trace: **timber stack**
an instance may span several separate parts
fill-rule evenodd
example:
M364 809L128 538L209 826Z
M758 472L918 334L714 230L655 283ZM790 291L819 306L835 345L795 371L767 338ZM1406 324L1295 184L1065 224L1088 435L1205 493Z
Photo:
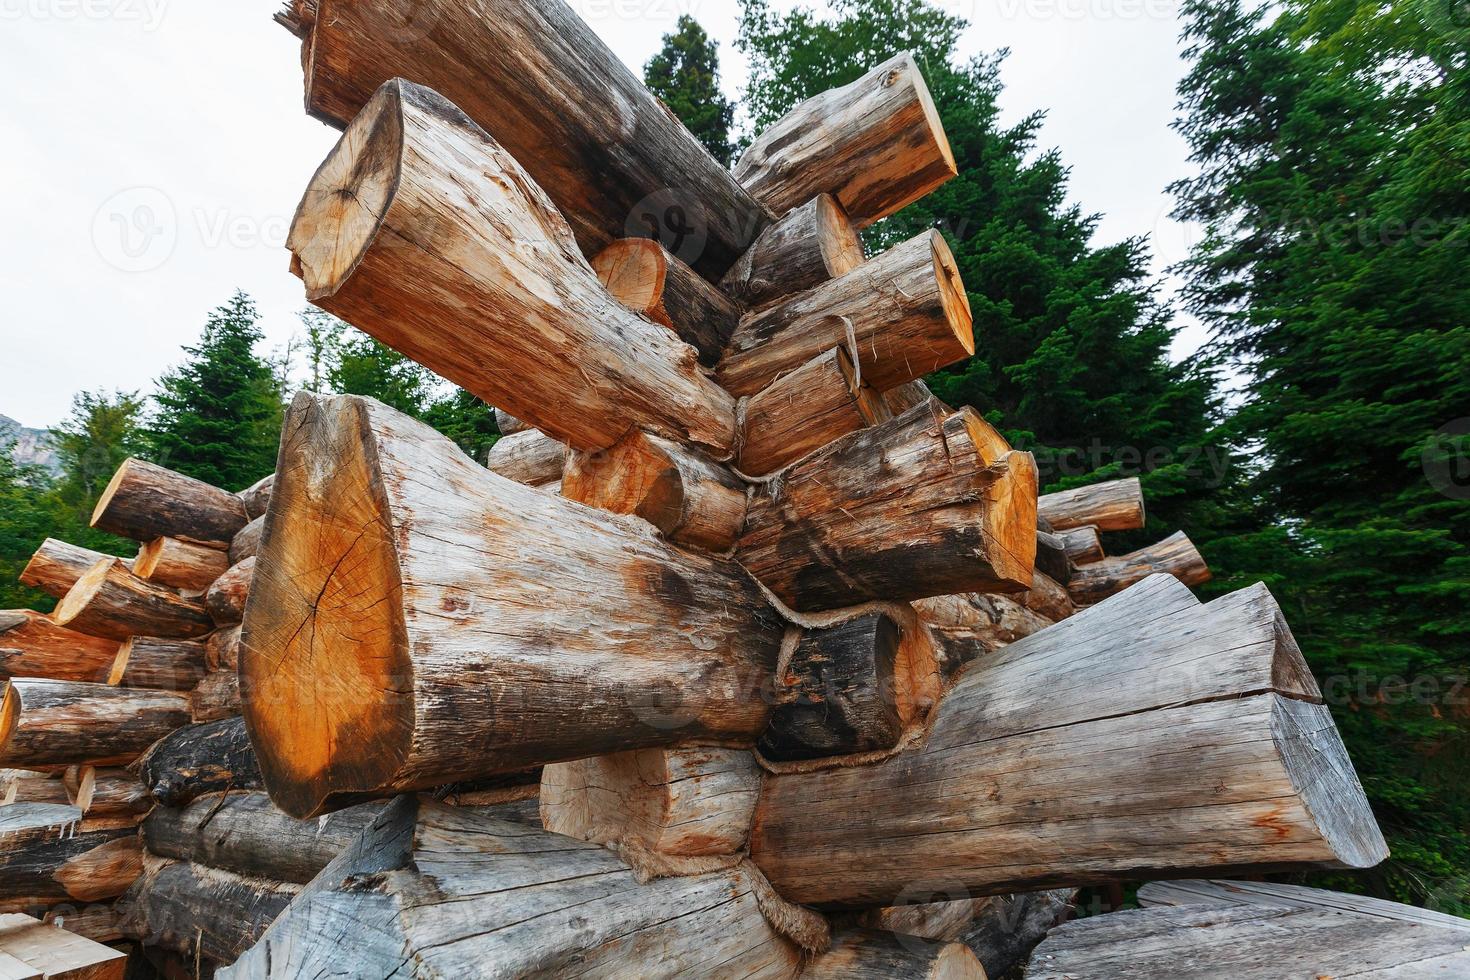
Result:
M48 783L137 784L145 800L114 831L132 856L119 930L161 959L230 978L424 976L998 977L1018 967L1084 884L1378 863L1386 849L1321 697L1279 607L1262 586L1203 602L1189 590L1210 572L1185 536L1121 556L1105 555L1100 534L1144 527L1141 485L1127 480L1039 496L1037 465L971 407L944 405L922 379L975 353L971 304L944 236L930 230L869 256L860 233L954 177L955 160L916 60L905 53L798 107L759 136L732 171L721 167L561 0L294 0L277 19L302 39L308 112L345 132L306 186L287 243L310 300L494 405L503 438L478 462L432 429L366 397L298 394L289 408L271 490L230 494L130 461L99 508L97 525L143 545L131 564L51 547L47 566L74 570L48 626L81 634L66 678L12 685L4 765L29 771L24 799L40 799ZM115 722L63 732L77 705Z

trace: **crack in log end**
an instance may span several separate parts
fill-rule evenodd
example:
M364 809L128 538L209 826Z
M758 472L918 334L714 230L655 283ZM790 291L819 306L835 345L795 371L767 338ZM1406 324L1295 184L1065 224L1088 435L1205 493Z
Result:
M4 756L18 725L19 715L19 696L9 679L0 679L0 756Z

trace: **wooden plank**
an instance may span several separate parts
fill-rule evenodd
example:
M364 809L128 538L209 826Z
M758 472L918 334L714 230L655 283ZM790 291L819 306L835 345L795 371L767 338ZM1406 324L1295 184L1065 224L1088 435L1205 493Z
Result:
M126 953L76 935L62 928L45 924L25 914L0 914L0 954L7 955L35 970L33 976L53 980L118 980L122 978L127 957ZM0 962L0 977L8 977L2 960Z

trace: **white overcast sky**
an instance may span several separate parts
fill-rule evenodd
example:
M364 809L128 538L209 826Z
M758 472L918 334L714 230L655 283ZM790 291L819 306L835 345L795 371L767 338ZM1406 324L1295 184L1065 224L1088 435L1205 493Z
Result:
M333 131L304 116L297 41L270 19L281 0L0 0L0 187L0 412L29 426L48 427L65 417L73 392L84 389L150 390L151 378L180 358L179 347L196 339L206 314L239 287L256 297L271 347L283 345L298 325L295 314L304 304L301 282L287 272L286 230L301 190L336 138ZM967 54L1010 47L1004 73L1006 122L1040 107L1048 112L1041 145L1059 147L1072 171L1071 196L1089 211L1101 212L1100 242L1146 233L1154 238L1156 270L1184 257L1191 234L1168 219L1166 183L1188 173L1185 146L1170 128L1180 73L1177 0L937 0L973 23L962 44ZM573 4L623 59L638 70L681 13L692 13L721 44L724 87L735 96L745 80L744 63L735 47L736 0L573 0ZM1186 356L1201 338L1190 328L1175 353Z

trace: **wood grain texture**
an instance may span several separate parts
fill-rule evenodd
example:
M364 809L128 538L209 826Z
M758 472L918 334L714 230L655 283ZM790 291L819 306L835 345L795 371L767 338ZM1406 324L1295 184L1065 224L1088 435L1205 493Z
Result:
M205 665L207 670L211 672L238 670L242 626L238 624L217 630L208 636L205 642Z
M1041 571L1037 571L1033 578L1031 588L1017 595L1018 601L1027 609L1054 622L1068 618L1077 611L1077 606L1065 588Z
M1013 976L1013 971L1023 967L1036 945L1042 941L1050 930L1068 917L1077 894L1075 888L973 898L965 897L965 891L943 881L919 879L906 898L945 898L864 911L856 919L860 926L942 942L960 942L972 950L990 977Z
M817 195L767 228L723 278L719 286L731 299L755 309L843 276L865 261L864 248L858 232L845 210L832 196L824 193Z
M189 694L191 721L196 724L222 720L241 715L243 710L237 671L226 671L209 672Z
M952 942L936 942L913 936L900 936L884 931L855 928L838 932L834 935L831 949L813 959L801 974L808 980L888 980L899 977L924 980L987 980L987 974L974 953L964 944Z
M119 649L106 681L113 686L189 692L205 677L206 643L198 640L175 640L136 636L125 641Z
M383 85L316 173L298 209L287 243L310 300L490 403L503 407L558 441L588 452L606 448L634 426L726 453L734 440L734 402L701 371L695 351L664 328L625 309L610 296L579 251L561 214L512 155L440 94L398 79ZM478 4L453 4L457 18ZM338 12L345 20L353 7L344 4Z
M591 259L592 267L611 295L626 308L666 327L699 352L700 362L711 367L718 362L743 312L743 308L654 240L645 238L624 238L610 244Z
M74 631L119 642L138 635L165 638L194 638L210 632L214 627L202 602L181 595L173 589L137 577L120 559L106 558L82 576L55 608L52 618L58 625Z
M93 512L91 523L94 528L143 542L166 536L226 550L235 535L249 520L243 501L237 495L144 460L130 458L123 463L101 496Z
M245 623L240 669L245 714L272 797L286 812L305 817L334 807L353 795L423 788L578 757L702 738L749 744L764 727L769 708L759 693L775 664L783 627L746 574L732 562L672 548L641 521L596 510L515 484L480 468L434 430L366 398L299 396L289 412L275 491Z
M227 554L227 568L254 556L257 552L264 525L263 514L252 519L233 539Z
M499 432L505 437L529 430L533 427L500 408L495 408L494 413Z
M1121 531L1141 529L1145 523L1144 500L1140 482L1137 477L1094 484L1063 491L1042 495L1038 505L1040 515L1058 532L1089 525L1101 531Z
M229 790L263 789L259 766L242 718L237 717L204 724L188 724L160 740L140 760L141 781L153 799L164 806L181 807L204 794Z
M71 806L72 802L59 772L41 772L19 769L0 769L0 805L9 805L15 803L47 803Z
M56 598L63 597L81 576L98 562L110 556L99 552L73 545L57 539L47 538L37 550L19 576L21 584L41 590ZM130 568L132 559L123 559Z
M142 544L132 567L133 573L146 580L181 590L201 592L230 567L228 552L176 538L161 537Z
M188 722L187 699L172 692L125 689L98 684L43 680L22 680L10 685L16 699L16 715L13 729L6 738L0 725L0 766L23 768L58 768L73 765L127 765L160 738Z
M94 637L58 626L50 616L30 610L0 610L0 677L39 678L93 682L105 681L119 647L118 641L104 637Z
M25 967L20 973L12 975L0 963L0 975L9 980L27 980L31 977L41 980L123 980L127 954L21 913L0 914L0 956L7 957Z
M1103 558L1078 569L1066 586L1074 601L1080 604L1092 604L1110 596L1153 574L1170 574L1191 587L1208 581L1213 577L1208 564L1185 533L1181 531L1154 545L1120 556Z
M84 820L76 807L20 802L0 809L0 911L22 911L63 902L100 902L123 894L141 872L141 848L133 827L97 826Z
M90 819L124 818L138 819L154 805L138 777L127 770L118 768L98 768L91 766L74 766L67 769L62 778L69 796L69 802Z
M121 932L128 938L181 955L192 963L198 959L214 964L231 963L256 942L273 921L299 892L300 886L235 875L222 870L194 865L188 862L150 859L148 868L119 902Z
M1149 882L1138 889L1138 905L1145 908L1193 906L1252 906L1276 908L1311 908L1470 932L1470 919L1427 909L1360 895L1275 882L1188 879Z
M1074 568L1063 540L1057 535L1038 527L1035 565L1036 569L1064 586L1070 582Z
M851 84L828 91L806 100L759 134L734 167L735 178L778 217L821 193L831 193L844 207L857 227L864 228L930 193L956 175L956 163L940 118L912 53L904 52L882 63Z
M274 480L274 474L270 474L249 487L239 492L239 496L244 506L249 519L253 520L263 515L268 507L271 492Z
M1085 525L1056 532L1057 536L1061 539L1069 557L1078 566L1101 560L1105 555L1098 528L1093 525Z
M942 653L946 675L951 675L969 662L988 655L1007 645L1050 626L1055 621L1029 609L1015 597L995 594L968 593L915 600L914 607Z
M535 429L527 429L519 433L501 437L489 451L486 462L487 468L503 477L528 486L558 488L567 464L568 448Z

